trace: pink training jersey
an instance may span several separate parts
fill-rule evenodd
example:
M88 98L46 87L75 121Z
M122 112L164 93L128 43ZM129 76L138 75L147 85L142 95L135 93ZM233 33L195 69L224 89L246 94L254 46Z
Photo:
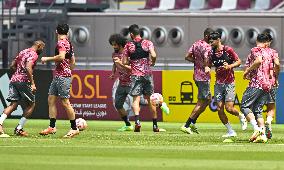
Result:
M36 52L33 48L27 48L29 49L22 50L18 55L15 60L16 64L16 70L12 77L10 81L13 82L30 82L30 81L27 75L26 68L26 64L27 62L31 62L33 66L33 68L35 67L38 56Z
M57 77L70 77L72 76L71 67L70 69L70 64L71 60L66 58L59 62L56 62L55 75ZM70 44L68 39L62 39L58 41L57 44L56 49L57 47L58 52L62 51L66 51L64 52L68 53L70 52L71 44ZM72 55L74 55L73 53Z
M131 77L131 71L126 69L122 67L118 64L116 64L116 67L119 73L119 81L122 86L130 86L131 82L130 75ZM113 53L112 56L113 60L116 56L117 57L120 59L122 59L124 55L122 54L124 53Z
M247 59L246 63L246 67L250 67L254 62L257 57L262 57L262 62L261 64L257 69L253 70L250 73L249 72L251 81L250 79L249 87L260 88L258 89L268 90L272 87L271 86L269 78L270 64L271 66L272 59L270 50L267 48L255 47L251 49L251 52Z
M131 72L132 75L141 76L147 75L152 73L150 65L150 59L149 57L147 58L143 58L135 60L130 60ZM125 45L124 50L124 54L126 57L130 57L130 54L135 52L135 46L133 42L130 41ZM142 49L145 51L149 51L152 49L154 49L154 46L152 42L148 40L144 40L144 38L141 43ZM139 42L141 41L141 37L138 37L132 41Z
M232 69L226 69L222 67L218 68L216 68L216 83L219 84L227 84L234 83L235 79L234 74L234 70ZM216 57L221 57L223 53L223 52L227 53L228 57L234 62L238 60L239 58L238 56L232 48L228 46L222 46L222 48L218 51L215 52ZM210 53L210 58L211 58L213 54L213 50L211 50ZM225 50L223 49L224 47L225 49Z
M188 53L189 53L193 54L194 60L194 80L197 81L209 81L211 77L210 74L211 73L205 73L205 59L206 59L210 58L208 56L210 52L211 48L211 47L207 42L203 40L200 40L196 42L189 48Z

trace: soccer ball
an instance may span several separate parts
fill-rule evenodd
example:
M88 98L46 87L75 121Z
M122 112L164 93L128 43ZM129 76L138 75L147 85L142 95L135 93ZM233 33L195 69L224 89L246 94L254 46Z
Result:
M150 97L150 100L151 104L157 107L161 106L163 102L163 96L161 94L157 93L153 93Z
M88 125L87 124L87 123L84 119L80 118L79 118L74 121L76 121L76 125L79 130L82 131L86 129Z

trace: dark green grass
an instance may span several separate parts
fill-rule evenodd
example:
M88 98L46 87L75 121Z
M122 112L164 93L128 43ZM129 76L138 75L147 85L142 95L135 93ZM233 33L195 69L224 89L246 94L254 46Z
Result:
M152 122L143 122L142 127L142 133L126 132L118 132L115 130L124 124L122 122L106 121L88 121L88 129L80 133L80 135L72 139L63 139L62 137L69 130L69 121L57 121L57 126L58 130L57 134L49 136L41 136L37 133L48 125L48 120L29 120L25 128L29 133L29 137L26 138L13 136L9 138L0 138L0 170L78 170L101 170L110 169L114 170L119 169L128 170L126 169L141 170L160 169L167 170L174 169L229 170L242 170L247 169L268 170L273 169L277 170L284 169L284 125L273 125L273 139L266 144L262 144L248 143L248 139L252 133L252 129L242 132L238 124L232 125L239 135L234 143L222 143L223 139L221 137L226 131L223 125L219 124L198 124L200 134L187 135L179 131L180 123L160 123L159 126L168 130L164 133L153 133L151 128ZM5 133L12 135L14 127L18 120L14 120L8 119L5 123Z

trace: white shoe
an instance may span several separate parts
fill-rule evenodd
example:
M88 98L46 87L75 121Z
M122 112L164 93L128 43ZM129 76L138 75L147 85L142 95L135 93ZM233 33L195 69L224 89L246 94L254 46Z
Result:
M226 134L222 136L223 138L236 137L237 135L237 134L234 130L232 131L231 131Z
M266 135L261 135L257 137L253 142L254 143L267 143L268 139L267 139Z
M249 140L251 142L255 141L258 137L262 135L262 132L259 130L255 130Z
M192 132L190 127L187 128L183 126L179 129L183 132L189 134L193 134L193 132Z
M246 130L247 128L247 121L244 115L239 117L240 119L241 126L242 130Z

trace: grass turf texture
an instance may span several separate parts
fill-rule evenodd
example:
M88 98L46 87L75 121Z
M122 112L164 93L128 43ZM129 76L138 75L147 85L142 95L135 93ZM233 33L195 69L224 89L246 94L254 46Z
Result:
M232 125L239 135L233 143L223 143L222 135L226 132L225 127L221 124L197 124L201 134L196 134L190 135L180 132L179 129L182 123L159 123L160 127L167 129L166 133L152 133L152 122L142 122L141 133L127 132L117 132L116 130L122 126L123 122L105 121L87 121L89 127L78 136L72 139L63 139L62 137L69 129L69 121L57 121L57 134L49 136L41 136L37 134L48 125L49 120L28 120L25 130L29 133L29 137L21 137L13 136L13 130L18 121L9 119L4 124L5 132L12 136L9 138L0 138L0 170L7 170L87 170L102 170L131 169L140 170L151 169L176 170L180 169L223 170L274 170L283 169L284 163L284 125L273 125L273 138L266 144L252 143L248 143L248 139L252 133L252 129L243 132L238 124Z

